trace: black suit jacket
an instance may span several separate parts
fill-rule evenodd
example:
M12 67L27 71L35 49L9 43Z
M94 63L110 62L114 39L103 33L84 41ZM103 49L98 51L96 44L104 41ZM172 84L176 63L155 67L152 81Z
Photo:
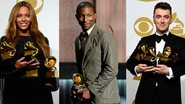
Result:
M171 33L169 33L165 45L166 48L167 46L171 47L172 54L175 53L176 53L179 55L180 59L180 61L174 63L166 64L167 66L172 68L173 73L174 77L172 79L168 79L165 75L154 74L150 72L146 73L143 73L142 76L137 92L136 97L136 104L152 104L152 100L154 96L153 96L155 92L156 87L156 83L158 83L158 95L161 102L161 104L181 104L181 93L180 76L185 74L185 39L182 38L174 35ZM128 60L126 64L127 69L134 75L136 75L135 71L134 70L135 66L141 63L143 63L135 58L135 57L138 52L138 47L142 44L148 44L148 46L156 47L155 46L155 34L148 36L141 39L136 48Z

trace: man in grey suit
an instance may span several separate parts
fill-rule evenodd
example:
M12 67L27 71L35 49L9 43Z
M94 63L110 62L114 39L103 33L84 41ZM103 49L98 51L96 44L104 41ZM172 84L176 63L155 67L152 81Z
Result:
M95 24L96 15L95 6L88 2L81 2L77 7L76 12L76 16L77 20L83 31L76 39L75 41L75 45L76 59L79 71L83 76L85 78L85 82L87 87L77 92L82 93L82 96L83 100L82 104L119 104L120 102L120 98L119 94L117 78L116 77L118 73L118 67L117 54L113 37L109 34L103 31Z

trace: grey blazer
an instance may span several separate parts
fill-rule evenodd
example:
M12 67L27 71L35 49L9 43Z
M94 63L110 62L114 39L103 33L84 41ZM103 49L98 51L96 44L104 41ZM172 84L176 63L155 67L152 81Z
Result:
M91 33L90 34L84 49L82 53L81 48L79 37L77 37L75 41L75 45L76 59L79 71L86 78L86 82L88 87L93 94L95 98L91 101L95 103L95 104L114 103L119 103L120 101L117 78L116 77L118 73L118 67L117 54L115 45L113 37L109 34L103 31L95 25Z

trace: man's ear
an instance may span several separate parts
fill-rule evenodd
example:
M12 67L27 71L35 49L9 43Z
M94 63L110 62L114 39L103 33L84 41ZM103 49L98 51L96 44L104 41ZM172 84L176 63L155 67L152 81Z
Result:
M173 21L172 18L172 17L171 15L170 25Z
M94 15L94 19L96 20L96 12Z
M153 15L153 22L155 25L155 20Z

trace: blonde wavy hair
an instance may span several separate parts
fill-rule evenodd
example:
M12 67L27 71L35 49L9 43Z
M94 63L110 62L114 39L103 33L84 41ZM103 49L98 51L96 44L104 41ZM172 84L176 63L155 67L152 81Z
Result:
M30 13L31 20L30 22L30 26L28 28L31 36L33 36L36 40L36 41L41 48L44 53L45 57L48 57L50 54L50 50L49 46L46 42L46 39L42 33L38 28L38 24L36 15L34 9L28 2L24 1L21 1L19 2L13 7L9 17L9 22L5 35L6 33L6 39L7 41L15 44L16 46L17 42L17 41L19 37L18 26L17 28L16 21L17 15L20 8L20 7L24 6L28 8Z

